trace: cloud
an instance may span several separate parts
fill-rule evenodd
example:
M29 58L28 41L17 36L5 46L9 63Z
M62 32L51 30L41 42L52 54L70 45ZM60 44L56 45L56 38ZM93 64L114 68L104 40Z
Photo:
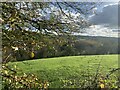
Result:
M119 32L118 31L114 29L114 32L113 29L111 29L107 27L105 27L101 25L94 25L90 26L90 27L85 29L84 32L80 33L74 33L74 35L78 35L89 36L97 36L110 37L114 37L118 38L119 37L118 34Z
M108 4L110 5L105 5L103 8L102 12L100 12L100 13L96 15L91 15L93 16L89 17L89 21L95 24L96 25L102 25L106 24L110 26L118 26L118 13L120 16L120 11L117 11L120 10L120 8L119 10L118 8L118 4Z

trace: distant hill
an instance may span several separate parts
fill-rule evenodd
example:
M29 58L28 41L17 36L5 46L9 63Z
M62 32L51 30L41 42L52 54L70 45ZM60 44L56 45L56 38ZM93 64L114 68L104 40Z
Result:
M119 41L118 43L119 38L109 37L94 36L76 36L76 42L75 47L77 51L81 54L115 54L119 52L120 52L118 49L118 45Z

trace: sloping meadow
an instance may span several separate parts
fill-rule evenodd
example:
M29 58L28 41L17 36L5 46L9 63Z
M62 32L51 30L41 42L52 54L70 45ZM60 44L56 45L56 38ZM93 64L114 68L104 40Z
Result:
M17 62L11 62L8 64L9 66L14 68L14 67L18 68L21 72L18 73L19 75L23 72L27 74L33 74L37 76L40 80L49 82L49 88L85 88L92 87L111 88L116 88L118 87L118 83L117 79L118 75L117 69L116 71L114 70L118 68L118 55L91 55L87 56L75 56L61 57L53 58L41 59L37 59L29 61Z

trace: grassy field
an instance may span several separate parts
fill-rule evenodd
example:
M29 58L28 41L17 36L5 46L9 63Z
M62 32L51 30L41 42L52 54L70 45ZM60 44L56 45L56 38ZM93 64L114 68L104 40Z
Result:
M55 87L53 88L61 87L62 85L62 81L67 80L74 80L85 79L85 75L95 75L95 74L99 69L100 73L105 75L106 74L111 70L118 67L118 55L92 55L90 56L77 56L59 57L55 58L39 59L27 61L20 62L16 62L10 63L11 66L15 65L21 70L26 73L33 73L38 76L41 80L48 80L46 81L50 82L50 87Z

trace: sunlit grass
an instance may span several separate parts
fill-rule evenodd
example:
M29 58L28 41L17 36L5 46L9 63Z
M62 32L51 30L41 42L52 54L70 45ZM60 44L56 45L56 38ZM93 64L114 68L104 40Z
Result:
M11 66L15 65L21 70L26 73L33 73L37 75L40 79L49 81L51 83L51 87L60 87L61 82L59 81L62 79L81 79L85 77L81 77L82 72L86 72L88 74L95 74L98 68L102 74L107 74L111 70L118 67L118 55L92 55L90 56L73 56L61 57L53 58L39 59L27 61L19 62L10 63ZM100 63L100 68L99 66Z

